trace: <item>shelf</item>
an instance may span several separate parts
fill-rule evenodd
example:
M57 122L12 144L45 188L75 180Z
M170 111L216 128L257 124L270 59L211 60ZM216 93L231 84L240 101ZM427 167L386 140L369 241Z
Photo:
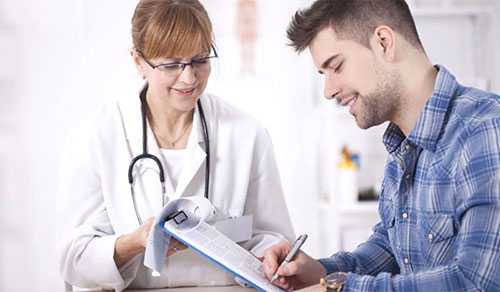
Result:
M343 214L378 214L378 201L371 201L369 202L360 202L353 204L346 205L342 204L334 204L325 202L316 204L318 209L323 211L327 211L334 210Z
M372 202L359 202L355 204L346 206L341 206L340 208L341 212L346 213L377 213L378 211L378 203L379 202L376 201Z

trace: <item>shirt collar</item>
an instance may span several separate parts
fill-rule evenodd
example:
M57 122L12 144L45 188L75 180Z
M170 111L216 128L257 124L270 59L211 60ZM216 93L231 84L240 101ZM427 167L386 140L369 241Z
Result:
M415 126L408 136L408 140L417 146L431 151L435 151L436 145L445 123L445 119L449 109L450 103L458 86L456 79L444 66L436 65L438 72L433 92L420 115ZM397 125L390 123L384 134L383 140L386 148L389 153L394 152L405 138L404 134Z

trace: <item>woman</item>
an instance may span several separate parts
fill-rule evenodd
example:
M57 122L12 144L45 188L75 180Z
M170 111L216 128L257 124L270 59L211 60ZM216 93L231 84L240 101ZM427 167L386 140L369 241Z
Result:
M233 278L190 250L183 249L179 242L169 245L167 264L159 277L151 277L151 271L143 266L144 249L154 216L160 212L166 202L184 196L207 196L222 219L253 214L252 237L242 245L259 257L267 247L283 239L292 239L293 233L284 200L270 139L266 131L251 118L214 96L204 93L210 73L210 60L217 56L214 49L211 23L205 10L197 0L141 0L137 6L132 21L132 35L134 47L131 54L140 75L144 78L146 85L139 94L135 92L104 108L90 124L71 138L62 171L63 177L59 192L65 227L60 252L61 273L65 281L78 287L96 287L119 290L129 287L144 288L233 284ZM131 160L145 151L159 158L159 165L152 159L141 159L131 166L132 195L127 175ZM161 168L165 173L165 192L163 195L158 176Z

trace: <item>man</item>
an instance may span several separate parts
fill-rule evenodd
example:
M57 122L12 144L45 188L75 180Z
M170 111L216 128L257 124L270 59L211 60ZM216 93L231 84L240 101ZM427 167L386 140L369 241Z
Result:
M301 251L289 264L277 271L280 276L274 283L286 289L295 289L316 284L326 275L326 291L500 291L500 96L460 85L445 67L432 65L421 43L409 8L404 0L317 0L310 8L296 13L287 32L291 44L299 53L308 47L316 67L325 77L325 96L349 108L359 127L364 129L390 121L382 140L389 154L379 202L380 223L375 226L371 237L352 252L340 252L328 258L316 260ZM264 260L265 274L270 279L290 249L290 243L281 243L267 250ZM316 292L321 288L310 288Z

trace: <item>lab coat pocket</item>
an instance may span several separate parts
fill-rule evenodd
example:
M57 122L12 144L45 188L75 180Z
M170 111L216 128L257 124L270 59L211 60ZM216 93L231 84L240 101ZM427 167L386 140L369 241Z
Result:
M432 266L436 266L448 263L455 255L451 252L456 249L451 248L456 240L456 229L454 223L454 219L452 215L444 214L425 214L423 218L420 230L421 245L428 265Z
M226 219L215 222L215 228L221 232L233 241L238 243L249 240L252 236L253 224L253 215L247 215L245 216L235 217L231 217Z

